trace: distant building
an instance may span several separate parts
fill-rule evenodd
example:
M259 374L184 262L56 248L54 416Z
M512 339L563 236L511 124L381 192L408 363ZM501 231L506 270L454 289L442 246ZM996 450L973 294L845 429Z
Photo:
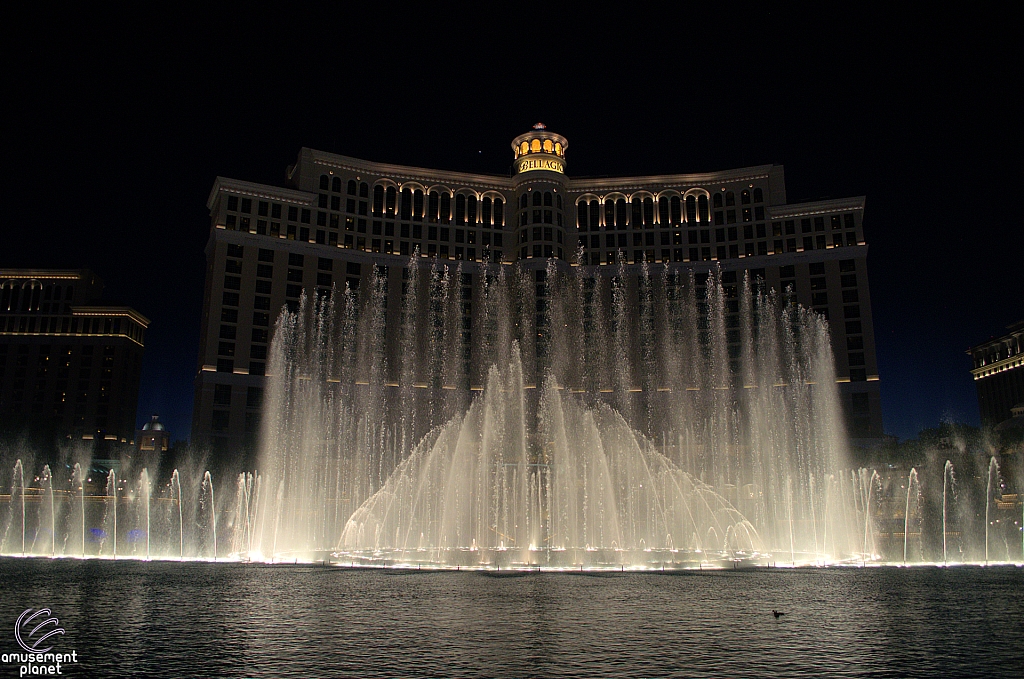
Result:
M159 453L163 453L167 452L170 446L170 434L159 420L159 415L152 415L151 420L144 425L142 429L135 432L135 442L136 450L140 452L146 452L155 451Z
M48 270L0 269L0 428L9 433L33 432L40 435L83 440L127 443L133 439L145 332L150 321L135 310L124 306L103 306L98 303L104 286L100 279L89 270Z
M463 328L473 327L480 310L479 293L486 276L500 267L520 267L540 276L550 260L558 267L588 266L600 276L616 276L621 261L634 281L644 263L654 271L693 272L700 286L714 267L721 267L728 295L733 296L745 273L780 291L791 289L797 302L830 318L836 369L850 432L855 438L878 442L883 433L863 227L864 197L789 204L782 166L768 165L696 174L625 177L576 178L565 175L567 140L540 125L512 141L514 169L512 176L493 176L382 164L304 148L287 171L287 188L217 177L208 200L211 222L192 430L194 439L221 449L244 448L258 430L269 341L277 312L286 304L295 307L301 293L356 286L377 267L388 272L388 314L400 313L403 282L414 251L426 259L460 265L465 286ZM734 299L729 300L730 323L738 313ZM729 333L729 350L738 349L738 338ZM474 342L463 337L470 353Z
M1015 416L1014 409L1024 409L1024 320L1007 326L1008 333L975 346L967 351L973 361L972 375L976 386L982 424L996 425Z

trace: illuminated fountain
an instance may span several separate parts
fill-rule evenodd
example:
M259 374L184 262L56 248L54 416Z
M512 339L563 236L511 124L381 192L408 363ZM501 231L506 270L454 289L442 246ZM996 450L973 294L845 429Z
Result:
M200 462L184 463L161 479L138 459L115 469L94 468L89 460L37 466L7 452L0 469L0 554L118 559L231 560L440 567L665 568L850 564L999 562L1023 560L1024 538L994 514L1001 499L999 466L986 458L983 489L964 488L950 461L939 471L850 469L826 323L760 284L714 271L701 275L639 265L608 278L584 267L535 271L496 266L485 274L414 256L398 282L381 270L363 280L361 288L303 300L278 320L269 358L259 468L216 478ZM388 285L403 289L400 308L387 309Z
M502 268L482 280L476 326L463 326L463 270L442 263L423 268L414 257L402 283L406 292L400 313L387 314L386 275L371 276L361 292L302 302L297 312L280 317L271 353L259 475L238 480L247 530L235 549L256 558L335 558L352 563L434 563L468 565L677 565L734 562L799 564L871 560L875 555L870 519L872 477L845 471L845 444L827 328L820 318L747 281L639 268L631 277L624 266L611 279L581 268L530 271Z

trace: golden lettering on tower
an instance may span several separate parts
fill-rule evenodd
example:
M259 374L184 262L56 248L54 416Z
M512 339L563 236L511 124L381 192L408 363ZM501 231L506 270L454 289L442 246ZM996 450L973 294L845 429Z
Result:
M525 157L520 160L518 164L518 173L536 170L546 170L560 173L564 173L564 163L559 159L553 157L537 156L532 157Z

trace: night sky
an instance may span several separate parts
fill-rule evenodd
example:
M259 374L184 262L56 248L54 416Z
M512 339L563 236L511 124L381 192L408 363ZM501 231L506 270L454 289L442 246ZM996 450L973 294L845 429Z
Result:
M511 164L510 140L540 120L569 139L568 174L575 176L706 172L769 163L785 165L789 202L865 195L869 270L886 432L906 439L945 420L978 424L978 407L965 350L1024 318L1024 220L1021 216L1020 120L1022 46L1009 21L940 13L933 5L926 15L799 15L760 10L745 14L664 13L623 6L621 14L580 17L532 4L473 20L436 8L430 16L413 16L387 6L353 13L343 2L328 12L265 16L206 9L194 16L158 15L149 6L104 16L94 12L8 16L3 47L3 216L0 222L0 267L91 268L106 282L105 301L131 305L149 318L138 422L158 412L177 440L189 436L209 221L205 204L216 175L283 186L285 168L303 145L367 160L462 171L507 175Z

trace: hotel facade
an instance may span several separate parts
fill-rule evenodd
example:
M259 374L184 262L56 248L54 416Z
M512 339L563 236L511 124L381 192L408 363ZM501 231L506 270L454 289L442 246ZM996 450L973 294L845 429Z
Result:
M84 440L96 446L131 442L134 436L145 332L150 321L130 307L99 304L104 283L90 270L56 270L0 269L0 426L6 433L43 432L48 438Z
M538 282L551 261L558 267L590 267L598 274L611 276L624 268L634 277L642 266L692 273L700 280L719 269L731 318L738 314L737 285L747 275L829 318L836 369L850 435L866 443L882 436L878 378L866 262L868 248L863 231L864 197L789 204L781 165L767 165L708 173L606 178L573 178L567 172L568 139L539 125L512 140L512 176L481 175L378 163L302 148L282 187L217 177L209 197L210 224L202 329L195 387L193 440L223 451L250 448L258 430L269 346L276 316L284 306L296 307L301 294L359 285L372 271L387 272L388 314L399 312L404 270L418 251L423 262L449 261L462 267L465 328L472 328L483 274L505 266L537 271ZM738 330L725 337L731 347L739 342Z

